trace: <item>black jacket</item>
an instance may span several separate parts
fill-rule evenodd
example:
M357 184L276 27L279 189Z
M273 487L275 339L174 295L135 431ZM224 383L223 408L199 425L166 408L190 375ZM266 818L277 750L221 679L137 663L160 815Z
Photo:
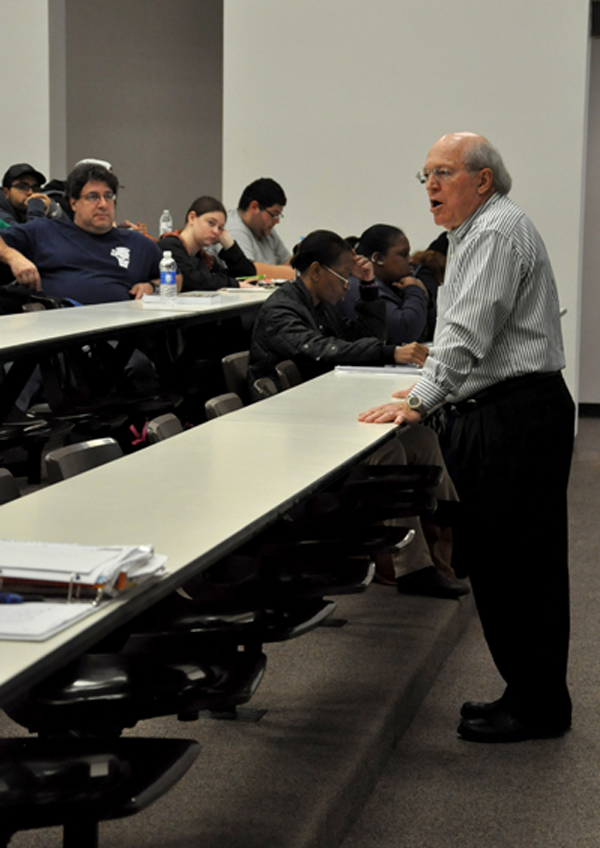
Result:
M236 241L229 250L221 250L219 258L214 260L213 268L209 269L199 256L189 254L185 245L176 234L170 234L162 237L157 244L161 251L171 250L174 259L183 278L182 291L207 290L216 290L223 287L239 287L235 276L253 276L256 272L254 264L246 258Z
M11 225L21 223L25 223L36 218L40 218L46 216L46 211L44 203L40 198L33 198L27 205L26 212L22 213L13 206L3 192L0 191L0 219L6 224ZM62 217L62 211L59 205L55 201L51 199L50 207L47 217L55 219Z
M362 299L356 302L357 320L353 321L344 318L334 307L321 303L315 309L310 293L298 277L294 282L287 283L271 295L262 307L255 322L250 349L249 376L251 391L255 379L266 376L279 384L275 371L276 364L287 359L294 360L304 379L309 379L331 370L338 364L378 366L394 362L395 346L386 344L386 311L384 302L379 298L377 287L371 286L361 289Z

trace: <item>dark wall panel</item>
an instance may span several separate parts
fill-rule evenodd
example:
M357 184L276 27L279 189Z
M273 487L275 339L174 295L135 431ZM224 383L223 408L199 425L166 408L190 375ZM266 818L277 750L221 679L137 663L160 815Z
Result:
M170 208L178 227L190 202L203 192L220 196L222 177L223 0L66 0L66 78L67 164L70 169L80 158L91 157L110 160L124 188L120 191L118 217L144 221L155 235L159 216L163 208Z

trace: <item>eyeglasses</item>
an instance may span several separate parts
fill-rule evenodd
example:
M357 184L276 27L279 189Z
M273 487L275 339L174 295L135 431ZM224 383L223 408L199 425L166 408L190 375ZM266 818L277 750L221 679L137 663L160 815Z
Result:
M24 182L17 182L12 185L12 188L14 188L24 192L32 191L33 193L41 191L41 186L36 184L31 184Z
M323 268L328 271L340 280L344 285L347 289L349 287L350 283L349 279L343 276L326 265L322 265Z
M96 192L91 192L81 197L83 200L91 204L96 204L103 200L107 203L115 202L116 198L116 194L110 192L106 192L101 195Z
M425 170L417 172L416 177L421 184L426 184L430 177L433 177L435 180L443 182L449 180L457 172L450 169L442 167L437 167L430 170L425 169Z
M282 212L277 212L275 213L268 209L264 207L261 207L261 210L266 212L270 215L273 220L280 220L284 218L284 213Z

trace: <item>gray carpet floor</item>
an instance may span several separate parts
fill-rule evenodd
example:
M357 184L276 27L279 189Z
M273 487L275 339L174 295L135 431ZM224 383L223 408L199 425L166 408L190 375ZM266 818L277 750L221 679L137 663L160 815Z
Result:
M600 501L600 420L584 419L578 437L571 486L573 621L571 683L575 706L573 730L563 739L534 741L508 746L481 746L459 741L455 733L460 705L466 698L493 698L502 690L479 630L470 598L457 602L399 596L389 587L373 586L363 595L340 598L338 613L349 619L342 629L323 628L292 642L269 646L267 674L250 706L268 710L260 723L202 721L184 725L169 717L140 723L130 735L195 738L203 748L192 769L171 792L137 817L101 824L100 848L338 848L413 848L564 846L596 846L600 841L598 750L600 743L600 711L595 708L600 688L598 654L600 577L596 523ZM18 833L10 844L16 848L59 848L62 834L56 829ZM7 736L26 734L5 717L0 717L0 734Z

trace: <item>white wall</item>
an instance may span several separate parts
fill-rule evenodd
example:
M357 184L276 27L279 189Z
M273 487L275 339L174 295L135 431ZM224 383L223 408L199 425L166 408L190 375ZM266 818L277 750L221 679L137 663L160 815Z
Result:
M146 222L151 234L158 235L158 219L163 209L170 209L176 226L182 226L188 206L201 194L220 194L222 142L222 6L220 0L66 0L66 159L69 171L80 158L95 157L110 161L121 182L117 217Z
M0 26L3 37L4 78L0 91L0 178L9 165L26 160L50 177L63 179L78 159L93 156L111 161L126 190L120 192L118 216L144 221L155 235L161 210L171 208L176 224L181 225L187 208L199 194L220 194L222 141L222 0L62 0L0 0Z
M396 224L405 229L414 248L423 248L439 231L432 225L423 190L414 178L431 144L444 132L469 129L484 134L499 147L514 178L513 198L528 212L546 241L558 280L562 306L569 308L564 324L568 366L567 377L573 391L577 383L578 331L583 158L585 143L589 0L493 0L457 0L451 6L438 0L328 0L253 0L224 0L224 157L223 196L228 205L235 205L242 188L257 176L271 176L282 183L288 196L286 217L279 230L289 248L302 235L319 226L350 235L377 221Z
M48 175L50 163L49 150L49 75L48 63L49 49L47 0L0 0L0 27L2 34L3 79L0 88L0 179L9 166L16 163L27 162Z
M600 188L600 39L592 39L591 47L589 113L584 241L581 322L581 350L580 401L584 403L600 403Z

